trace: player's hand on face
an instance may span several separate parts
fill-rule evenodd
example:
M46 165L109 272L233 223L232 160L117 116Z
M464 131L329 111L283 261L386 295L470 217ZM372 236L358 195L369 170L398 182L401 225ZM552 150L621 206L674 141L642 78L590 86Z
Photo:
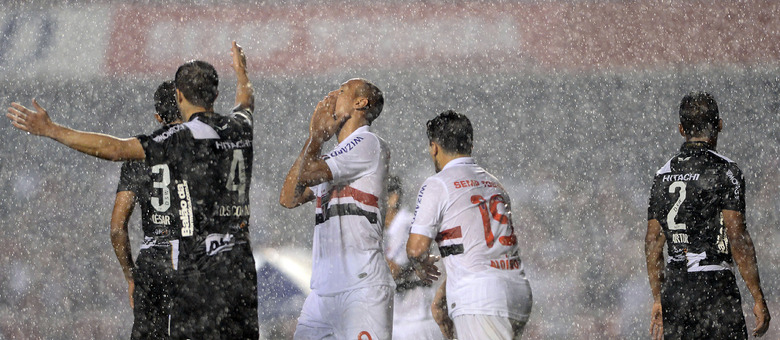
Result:
M756 337L760 337L764 335L768 329L771 317L770 315L765 301L757 301L754 305L753 311L756 318L756 326L752 334Z
M335 134L349 117L348 115L336 115L336 108L337 94L335 91L330 93L321 101L317 105L310 124L310 133L312 137L320 138L323 141L327 141Z
M231 51L232 61L231 66L237 74L242 74L246 72L246 57L241 46L234 41L233 40Z
M18 103L11 103L11 106L5 116L11 120L12 125L21 130L36 135L45 135L49 131L53 124L50 119L45 109L40 106L34 98L32 102L35 112Z
M660 302L655 302L652 307L651 316L651 321L650 330L651 338L654 340L663 340L663 328L662 307Z
M441 276L441 272L437 269L439 268L434 264L440 257L433 255L429 255L424 260L416 263L414 269L419 278L426 284L430 284Z

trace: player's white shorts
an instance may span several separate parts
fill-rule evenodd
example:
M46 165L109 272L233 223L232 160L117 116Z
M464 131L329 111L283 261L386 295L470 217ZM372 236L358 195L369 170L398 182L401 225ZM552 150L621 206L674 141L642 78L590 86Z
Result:
M392 337L393 300L395 289L389 286L373 286L340 293L330 296L321 296L312 291L306 299L293 336L295 340L344 339L365 340L386 340Z
M454 317L453 320L456 332L457 340L517 340L521 339L527 320L521 321L498 316L484 315L465 314Z
M419 320L405 320L401 322L396 321L393 327L393 340L407 340L411 339L428 340L443 340L445 339L438 325L432 318L431 319Z

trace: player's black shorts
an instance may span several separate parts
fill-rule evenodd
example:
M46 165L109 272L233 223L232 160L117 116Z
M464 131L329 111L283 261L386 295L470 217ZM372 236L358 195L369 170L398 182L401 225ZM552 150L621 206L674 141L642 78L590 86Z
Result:
M168 325L170 310L173 268L171 258L171 247L153 247L146 249L142 249L136 259L134 275L135 289L133 294L134 306L134 320L131 339L168 339Z
M690 273L680 270L667 270L662 290L661 302L663 311L663 321L664 339L709 339L713 340L722 339L747 339L747 330L742 310L740 293L733 273L729 271L694 272Z
M255 340L259 338L257 291L257 277L255 265L249 243L237 245L230 251L214 255L219 257L220 265L211 266L207 269L195 270L178 273L171 314L171 330L173 339L250 339Z

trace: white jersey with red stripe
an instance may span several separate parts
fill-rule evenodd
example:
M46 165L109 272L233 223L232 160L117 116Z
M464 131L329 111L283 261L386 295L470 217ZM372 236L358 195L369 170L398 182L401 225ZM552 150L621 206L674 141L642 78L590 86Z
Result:
M333 175L333 180L311 188L316 196L316 222L313 245L313 269L310 288L319 295L330 295L359 288L380 285L395 286L386 261L382 245L386 184L390 153L385 141L369 131L368 126L363 126L355 131L335 147L333 151L323 156Z
M527 320L531 304L530 291L519 255L516 237L512 223L510 198L496 178L477 165L471 156L451 160L440 172L426 180L419 191L414 220L410 232L437 240L447 274L446 289L450 317L469 314L502 316L517 320Z

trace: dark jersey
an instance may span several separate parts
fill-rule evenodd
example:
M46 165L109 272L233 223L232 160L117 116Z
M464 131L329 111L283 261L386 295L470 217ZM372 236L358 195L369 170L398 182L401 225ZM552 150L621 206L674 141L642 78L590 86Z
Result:
M135 197L135 203L139 204L141 211L142 228L144 236L144 246L152 246L157 244L157 241L169 239L170 235L171 223L175 220L174 209L159 209L161 206L161 198L158 197L157 188L153 188L153 183L159 183L163 181L162 173L152 173L149 167L142 161L129 161L122 164L120 179L116 192L126 191L130 191L134 193Z
M227 115L203 112L192 115L187 123L164 127L147 136L138 136L146 155L146 162L152 173L163 174L153 183L160 205L154 209L176 209L173 236L179 239L179 268L204 268L217 265L218 254L231 250L235 244L248 242L249 206L248 195L251 179L253 154L252 149L253 130L251 112L247 110L234 112Z
M648 220L656 219L662 226L667 241L670 270L687 268L688 272L731 270L732 258L722 218L722 210L731 210L745 213L745 186L742 172L734 162L714 151L705 142L687 142L682 145L680 153L668 161L656 174L650 197L648 212Z

